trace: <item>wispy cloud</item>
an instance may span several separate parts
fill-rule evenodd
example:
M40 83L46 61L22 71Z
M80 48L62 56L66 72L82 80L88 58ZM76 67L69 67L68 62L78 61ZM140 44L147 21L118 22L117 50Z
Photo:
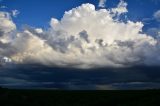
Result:
M99 0L99 5L97 6L104 8L106 4L106 1L108 0Z
M154 17L156 20L160 22L160 10L159 10L154 13Z
M1 6L0 7L2 9L8 8L7 7L3 5Z
M17 17L18 13L19 14L21 13L17 10L12 10L12 15L13 17Z

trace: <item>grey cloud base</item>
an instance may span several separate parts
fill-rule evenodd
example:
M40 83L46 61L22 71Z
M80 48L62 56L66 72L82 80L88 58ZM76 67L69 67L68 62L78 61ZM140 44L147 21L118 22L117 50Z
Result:
M160 88L160 84L159 82L160 80L159 75L160 77L160 73L159 71L160 67L142 67L142 66L131 68L118 68L120 69L112 68L106 68L83 70L79 69L63 68L57 68L47 67L36 65L17 65L19 66L11 67L6 67L0 68L0 86L8 88L25 89L55 89L76 90L114 90L119 89L123 90L132 89L156 89ZM154 69L154 74L153 72Z

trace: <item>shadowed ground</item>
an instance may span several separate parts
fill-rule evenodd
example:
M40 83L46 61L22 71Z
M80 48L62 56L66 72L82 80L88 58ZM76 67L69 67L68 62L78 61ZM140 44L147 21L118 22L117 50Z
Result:
M121 90L113 91L70 91L50 90L21 90L5 89L1 89L0 92L0 100L1 106L19 106L17 105L26 106L160 106L160 90L131 90L119 91Z

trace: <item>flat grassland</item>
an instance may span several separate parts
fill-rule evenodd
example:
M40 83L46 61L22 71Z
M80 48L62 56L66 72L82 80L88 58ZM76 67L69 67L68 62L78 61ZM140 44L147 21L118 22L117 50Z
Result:
M24 90L6 89L2 89L1 87L0 92L0 106L160 106L160 90L117 90L95 91L73 91L53 90Z

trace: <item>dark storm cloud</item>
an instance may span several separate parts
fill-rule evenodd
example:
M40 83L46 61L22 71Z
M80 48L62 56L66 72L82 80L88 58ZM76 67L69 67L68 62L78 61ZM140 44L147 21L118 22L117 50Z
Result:
M0 77L0 85L5 87L16 88L44 88L65 89L84 89L84 90L88 89L92 90L93 89L140 89L159 88L160 86L159 81L160 83L160 73L159 71L160 67L144 67L124 68L119 69L107 68L99 69L85 70L57 68L54 68L36 65L23 65L21 66L17 66L13 68L2 68L1 66Z

